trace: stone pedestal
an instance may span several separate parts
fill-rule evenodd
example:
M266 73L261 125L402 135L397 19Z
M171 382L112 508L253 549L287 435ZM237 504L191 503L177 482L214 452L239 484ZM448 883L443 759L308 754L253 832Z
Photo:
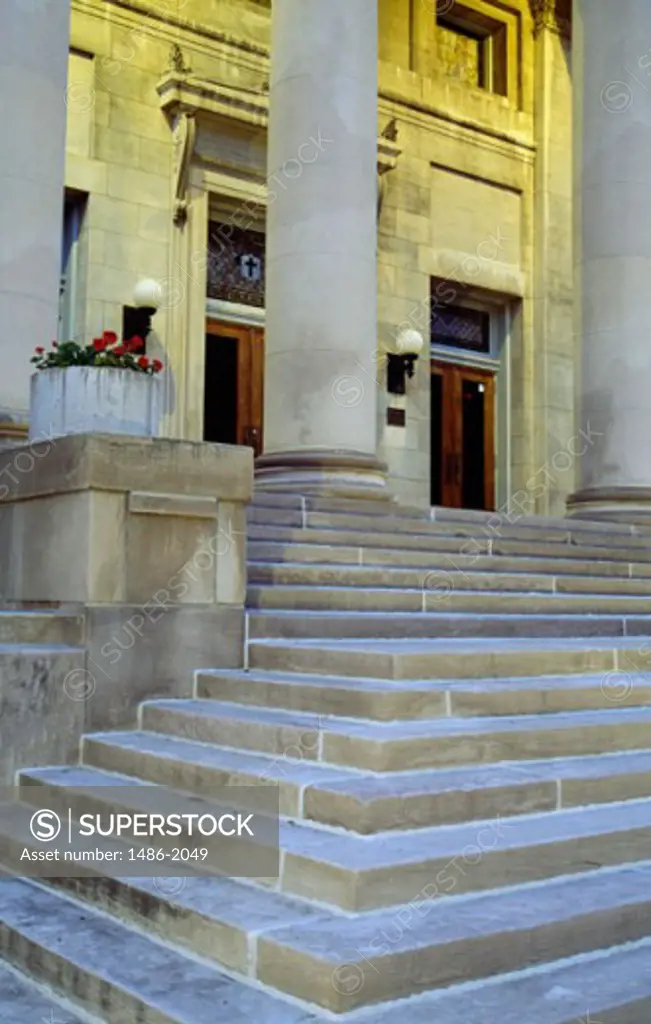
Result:
M323 490L343 494L384 494L384 467L376 458L377 344L377 141L378 43L377 0L275 0L272 9L273 28L268 152L267 299L265 389L265 454L255 465L258 488L305 491Z
M573 516L651 520L651 202L649 162L651 154L651 56L648 50L649 8L647 0L574 0L573 77L575 96L575 172L574 191L575 221L575 285L577 328L582 347L579 427L589 439L579 463L578 492L569 499L568 510Z
M246 506L252 491L252 452L246 448L156 439L117 438L104 435L79 435L0 452L0 584L4 606L61 608L85 616L85 673L76 672L75 687L85 684L90 695L85 703L85 731L134 725L137 703L155 695L191 696L195 668L242 665L246 579Z
M57 335L59 285L61 265L66 116L66 92L70 7L68 0L52 0L42 3L20 0L3 0L0 15L0 94L5 99L0 147L0 357L2 372L0 383L0 421L26 422L29 398L30 356L36 346L49 344Z

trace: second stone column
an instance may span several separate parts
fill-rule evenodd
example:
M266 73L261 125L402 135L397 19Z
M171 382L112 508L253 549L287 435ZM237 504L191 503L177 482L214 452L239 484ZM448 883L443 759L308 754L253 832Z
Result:
M377 0L274 0L268 155L267 300L265 391L265 454L257 462L258 488L348 494L383 494L386 473L376 457L377 421L377 133L378 47Z

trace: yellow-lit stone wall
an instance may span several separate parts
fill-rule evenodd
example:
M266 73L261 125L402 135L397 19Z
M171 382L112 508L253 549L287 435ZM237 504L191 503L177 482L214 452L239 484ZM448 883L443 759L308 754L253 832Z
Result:
M567 43L551 16L533 19L528 0L464 0L457 10L495 38L496 81L504 95L473 86L468 80L477 72L450 67L451 31L437 26L437 13L452 7L446 0L380 0L380 133L395 118L400 157L383 179L378 235L379 305L378 369L380 454L389 462L393 490L406 502L429 503L429 358L421 357L405 398L390 401L405 408L407 427L387 426L383 352L401 326L417 326L428 340L430 278L444 282L448 302L481 304L494 313L499 342L497 441L498 501L503 505L516 492L525 511L560 514L574 483L574 467L545 468L572 438L575 353L571 319L570 80ZM269 52L269 4L252 0L73 0L66 185L89 195L80 248L79 290L75 330L81 337L118 325L140 276L164 280L167 300L155 323L159 343L175 373L168 432L199 439L202 427L205 302L205 240L211 209L229 209L237 224L260 223L272 194L265 185L266 88ZM184 216L174 222L177 172L184 136L175 151L173 130L188 104L188 81L198 129L183 188ZM189 80L158 95L174 43L181 47L181 65L191 69Z

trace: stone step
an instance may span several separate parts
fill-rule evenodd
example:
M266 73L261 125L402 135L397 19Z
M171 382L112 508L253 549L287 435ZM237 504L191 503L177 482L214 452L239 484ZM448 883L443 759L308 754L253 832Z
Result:
M287 544L306 542L321 544L385 548L478 555L482 554L531 556L610 561L647 564L651 562L651 547L644 547L586 544L577 545L564 542L525 540L504 540L500 538L415 534L400 532L392 528L392 523L388 520L386 532L378 531L377 525L362 529L296 528L265 524L248 523L247 534L251 541L275 541Z
M316 564L301 562L282 562L248 561L248 579L250 585L270 585L279 586L419 589L429 592L431 600L437 599L442 602L450 592L470 591L498 593L620 595L637 595L651 599L651 580L609 576L565 575L556 576L546 573L457 570L451 566L446 570L389 567Z
M330 640L254 640L248 644L248 664L253 669L323 675L403 680L500 678L584 674L603 672L608 685L624 676L625 685L634 685L637 675L651 669L651 645L634 638L555 639L546 642L533 638L480 639L476 639Z
M264 983L337 1013L505 973L650 937L651 933L651 896L646 888L651 882L650 862L555 879L546 882L457 898L439 898L435 881L406 907L358 916L344 923L336 917L297 922L258 941L257 976ZM521 1020L539 1020L526 1015Z
M403 1024L464 1024L475 1021L479 1024L647 1024L651 1017L651 977L648 970L651 942L643 940L608 950L580 956L477 983L458 985L422 996L359 1012L349 1018L359 1024L395 1024L397 1019ZM354 972L342 973L349 988L354 986L356 976Z
M651 635L651 615L557 614L519 614L512 612L497 613L430 611L426 612L384 611L285 609L251 609L247 612L248 635L250 640L265 639L287 639L340 640L392 638L397 640L437 638L446 639L464 638L469 641L494 638L603 638L646 637Z
M645 936L651 926L651 905L646 891L651 865L645 861L637 865L579 873L573 876L462 897L438 893L434 882L407 906L350 917L279 894L219 878L157 879L111 878L91 879L88 866L79 878L50 880L55 889L135 927L146 923L155 936L289 994L338 1013L369 1004L509 970L534 961L553 960ZM39 849L29 831L27 807L8 844L3 837L2 855L19 864L22 849ZM346 977L359 979L353 987L343 984Z
M354 913L413 902L426 886L436 885L438 893L453 892L460 895L585 872L587 866L596 868L639 862L648 858L651 835L651 800L641 800L564 810L400 832L359 835L299 821L281 821L280 840L281 848L278 887L282 892ZM151 786L114 774L86 768L35 769L19 773L20 794L25 803L42 808L53 802L71 808L74 816L82 803L85 811L111 813L151 810ZM157 810L164 810L166 805L157 789ZM169 791L170 807L178 807L173 792Z
M426 575L429 571L440 570L445 581L456 573L471 572L530 573L540 575L569 575L573 576L631 578L647 580L651 578L651 565L644 563L632 563L594 559L501 556L469 552L451 554L395 548L378 548L348 545L319 544L305 540L289 543L281 541L258 541L253 539L248 542L248 554L252 560L280 564L301 562L314 566L404 568L412 567Z
M424 539L446 537L473 538L479 541L523 541L543 544L593 546L651 552L651 536L640 537L627 533L614 533L610 531L584 531L580 527L528 526L522 522L517 525L494 521L490 526L451 520L433 520L396 516L389 510L383 517L340 511L318 511L299 509L262 507L254 504L248 508L247 520L251 524L279 526L289 529L357 531L367 534L378 530L404 536L419 536Z
M387 516L420 520L431 520L430 509L398 503L394 498L376 499L355 499L308 495L303 496L288 493L254 492L250 507L261 508L282 509L298 511L311 511L357 513L365 515L382 517Z
M209 797L221 786L277 786L279 790L280 813L288 817L302 817L302 794L310 784L323 784L343 778L348 774L344 767L334 768L300 758L300 747L296 751L297 758L281 758L223 748L209 744L146 731L136 731L125 733L92 734L83 738L82 763L89 767L140 778L159 785L168 786Z
M305 1024L320 1019L308 1009L233 977L212 965L156 939L78 901L25 880L13 879L4 881L0 889L0 949L7 960L20 969L26 969L41 982L52 986L88 1010L100 1007L104 1020L110 1024L243 1024L258 1020L267 1024Z
M87 1014L73 1008L38 985L17 971L4 964L0 964L0 1024L77 1024L102 1024L98 1017L91 1017Z
M638 524L628 524L624 522L552 517L522 514L516 509L513 513L439 507L408 506L392 499L380 500L368 500L309 495L301 496L289 493L255 492L252 501L253 506L272 508L287 508L296 510L353 513L423 520L440 523L450 523L475 526L479 529L486 528L493 534L501 527L508 528L547 529L565 532L576 531L617 536L651 538L651 528Z
M155 700L141 705L141 729L242 750L288 757L287 751L301 750L303 760L378 772L383 772L477 764L492 764L504 760L528 760L532 758L566 757L645 749L650 741L651 708L629 708L492 718L446 718L384 722L327 716L201 700Z
M641 864L601 870L491 892L440 898L435 881L406 906L349 917L279 894L217 878L160 879L100 878L53 879L50 884L70 898L65 901L83 912L86 904L111 916L109 922L147 928L166 942L217 963L268 986L338 1013L424 991L514 969L628 941L649 933L651 917L647 888L651 865ZM37 850L38 844L30 836L26 811L9 848L3 843L2 854L19 861L21 849ZM0 888L0 931L15 922L6 920ZM28 922L35 916L27 910Z
M196 693L198 697L239 704L381 721L459 716L548 714L552 712L651 705L651 673L639 674L634 682L623 675L591 675L511 678L503 680L486 679L473 681L444 680L395 682L390 680L222 669L197 671L196 676Z
M247 592L247 606L253 609L288 610L440 612L479 614L584 615L604 615L616 618L631 615L642 616L651 614L651 595L624 595L620 594L596 595L589 593L574 594L508 593L497 590L474 591L470 590L456 590L454 578L450 589L435 586L416 588L307 585L249 585Z
M53 877L42 881L63 893L88 902L98 909L136 927L147 927L155 936L243 975L253 975L256 937L290 925L333 916L334 912L268 888L223 877L196 876L189 872L187 876L167 878L145 877L120 877L120 867L106 860L106 874L98 877L92 864L81 862L75 865L75 877ZM33 808L15 803L9 810L1 809L0 861L12 874L21 875L21 856L26 848L32 854L43 847L32 835L29 826ZM78 841L78 849L98 849L105 853L128 848L128 844L100 837ZM0 918L2 905L0 885Z
M24 610L6 609L0 611L0 645L30 645L45 646L54 645L74 646L84 643L84 614L66 613L49 610Z
M624 522L585 519L576 517L564 518L535 515L510 515L500 512L451 508L436 506L430 509L430 516L433 521L472 523L494 529L496 523L502 522L508 526L512 525L536 527L569 530L577 529L592 533L600 533L614 536L621 535L640 537L651 537L651 528L640 524L628 524Z
M84 765L107 772L124 774L208 796L224 785L278 785L281 814L366 834L460 823L467 821L626 800L651 796L651 751L645 750L614 754L504 763L488 766L368 774L345 768L333 768L303 757L301 747L282 757L231 750L153 732L94 734L84 739L82 758Z
M585 757L557 758L538 761L505 762L489 766L377 774L351 774L339 781L314 780L304 791L302 804L304 818L366 834L377 832L421 828L576 807L645 798L651 793L651 758L648 750Z

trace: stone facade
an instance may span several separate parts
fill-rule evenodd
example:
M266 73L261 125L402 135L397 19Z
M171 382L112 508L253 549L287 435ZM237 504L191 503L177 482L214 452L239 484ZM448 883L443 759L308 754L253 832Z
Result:
M405 408L406 426L388 425L384 350L401 325L413 324L429 339L429 310L432 279L445 302L469 303L491 312L497 374L496 449L496 504L503 507L515 494L523 511L560 515L575 484L576 467L566 450L574 435L574 342L571 308L571 90L567 20L559 10L521 0L497 4L474 0L457 5L380 0L379 135L395 120L398 133L383 168L378 236L379 326L378 351L359 377L364 385L377 378L379 456L388 463L392 490L402 499L422 506L429 503L430 455L429 358L420 358L405 397L390 401ZM195 440L202 439L207 281L206 239L211 218L241 228L264 227L266 207L292 180L265 181L270 31L269 4L238 0L191 0L175 3L72 1L66 187L88 195L78 246L76 299L71 320L75 335L87 337L105 328L117 328L139 277L155 277L165 283L165 302L155 321L156 343L172 366L166 433ZM453 51L481 62L482 68L459 70L450 56ZM482 72L483 88L467 80Z

